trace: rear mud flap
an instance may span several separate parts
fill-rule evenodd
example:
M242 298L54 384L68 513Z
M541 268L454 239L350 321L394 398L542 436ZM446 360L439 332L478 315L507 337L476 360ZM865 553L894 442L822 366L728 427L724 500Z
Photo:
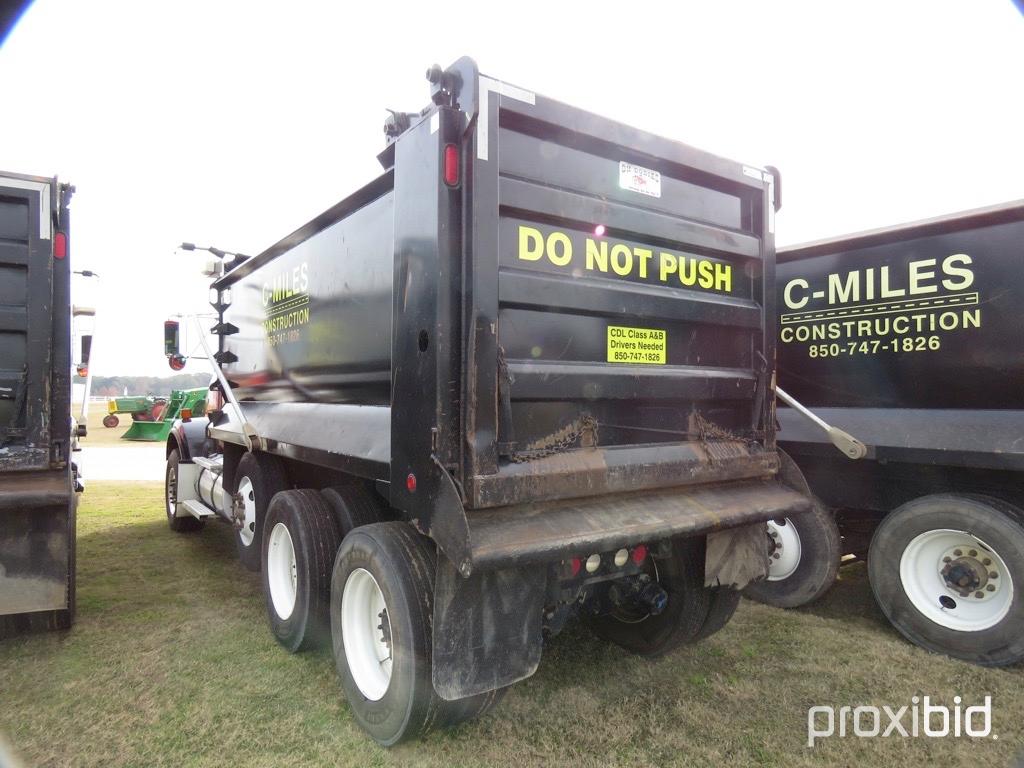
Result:
M475 573L468 578L462 577L447 557L439 556L437 566L433 615L433 685L438 694L446 700L454 700L497 689L529 677L536 671L542 652L541 622L546 582L546 568L495 570Z
M759 523L712 533L707 536L705 567L705 587L721 586L742 589L750 583L767 577L769 564L766 527L764 523Z

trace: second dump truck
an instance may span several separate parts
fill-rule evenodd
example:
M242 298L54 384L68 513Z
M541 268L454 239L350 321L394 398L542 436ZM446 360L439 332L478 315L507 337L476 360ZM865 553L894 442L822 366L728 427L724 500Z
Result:
M545 638L580 616L602 637L641 655L656 656L710 635L729 621L744 586L768 573L767 520L797 516L811 509L807 496L780 481L773 394L775 176L582 111L480 74L471 59L461 59L446 70L430 69L431 103L420 112L389 118L382 175L253 259L236 261L215 283L216 378L205 417L180 422L167 441L167 516L172 530L191 532L215 515L234 525L241 562L262 574L271 631L286 649L297 652L322 638L332 644L341 682L356 720L385 746L474 716L492 707L506 687L536 671ZM165 352L178 360L172 322Z

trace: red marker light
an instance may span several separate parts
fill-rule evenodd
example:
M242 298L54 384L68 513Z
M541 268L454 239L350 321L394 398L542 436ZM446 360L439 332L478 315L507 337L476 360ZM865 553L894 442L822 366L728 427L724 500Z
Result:
M447 185L454 186L459 183L459 158L457 145L452 144L447 144L444 149L444 180Z
M67 238L65 233L59 231L54 234L53 243L53 255L55 259L64 259L67 254Z
M77 374L79 378L84 378L88 376L88 366L77 366Z
M595 227L594 232L595 236L599 237L603 236L606 232L606 228L604 224L600 224Z
M633 549L632 555L632 559L635 564L640 566L647 557L647 548L643 543Z
M574 557L571 562L571 572L573 577L577 576L580 571L582 566L582 562L580 558Z
M408 473L406 480L406 485L407 489L410 493L414 493L417 488L417 481L416 476L412 473Z

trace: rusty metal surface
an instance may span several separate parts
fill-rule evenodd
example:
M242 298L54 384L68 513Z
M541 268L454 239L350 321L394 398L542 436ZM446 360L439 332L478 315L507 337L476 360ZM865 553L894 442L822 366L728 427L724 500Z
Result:
M71 490L66 469L48 472L0 473L0 513L9 511L43 507L67 505L70 501Z
M540 501L676 486L770 477L778 470L778 456L772 451L764 451L760 445L736 441L681 442L575 450L525 463L513 463L502 466L499 474L478 476L471 487L475 494L466 505L476 509L502 506L525 499Z
M696 535L808 511L811 503L806 497L774 481L751 480L688 488L680 487L650 492L636 492L542 503L531 503L469 513L471 559L474 570L546 561L681 535Z

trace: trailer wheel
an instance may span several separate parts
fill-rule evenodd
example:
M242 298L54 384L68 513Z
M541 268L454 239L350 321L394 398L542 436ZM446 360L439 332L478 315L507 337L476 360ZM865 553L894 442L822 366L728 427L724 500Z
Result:
M119 420L117 416L113 414L109 414L103 418L102 423L104 427L109 428L116 428L119 424Z
M927 649L984 666L1003 666L1024 660L1024 512L996 499L950 494L942 494L917 499L902 505L883 519L871 540L868 560L869 580L878 604L891 623L909 640Z
M272 631L279 643L291 652L305 650L327 639L329 635L330 581L333 561L341 540L332 511L317 491L305 489L282 491L275 495L267 511L263 544L263 584L268 615Z
M269 505L275 494L289 488L284 468L276 457L263 453L248 453L242 456L236 471L235 515L242 519L241 526L235 529L236 549L240 560L247 569L256 572L260 570L264 523Z
M360 485L346 485L323 489L321 493L334 513L342 539L354 528L386 520L388 516L381 500L368 489Z
M658 583L668 592L668 603L663 613L638 617L610 615L592 617L587 621L597 636L639 655L654 658L664 655L683 645L693 643L712 633L701 634L710 617L713 604L717 605L710 627L718 623L713 632L725 625L735 608L735 598L727 593L732 591L704 586L705 542L704 538L682 538L671 541L671 556L657 559L652 557ZM731 612L729 608L729 600L733 601Z
M179 517L175 516L175 509L177 501L177 492L178 470L180 459L179 453L177 449L170 452L167 458L165 472L165 509L170 529L176 532L188 532L202 529L205 521L190 515Z
M432 615L436 557L432 543L402 522L382 522L356 528L344 539L333 569L330 612L334 655L340 680L355 719L380 745L387 746L484 714L501 699L504 688L456 701L440 699L432 684Z

